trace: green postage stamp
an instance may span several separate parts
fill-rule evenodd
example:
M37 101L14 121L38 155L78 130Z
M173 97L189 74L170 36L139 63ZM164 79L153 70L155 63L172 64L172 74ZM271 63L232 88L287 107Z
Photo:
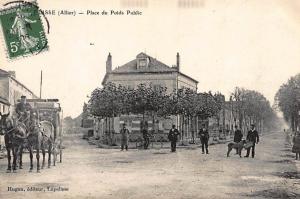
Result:
M7 50L8 57L11 59L18 58L16 57L40 53L41 52L48 49L48 45L45 33L41 19L39 13L39 9L36 4L30 3L26 3L19 4L15 6L0 10L0 19L2 30L4 36L4 40Z

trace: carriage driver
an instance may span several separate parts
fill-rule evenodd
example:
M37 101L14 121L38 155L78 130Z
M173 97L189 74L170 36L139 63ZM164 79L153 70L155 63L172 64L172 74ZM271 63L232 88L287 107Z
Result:
M29 127L30 117L32 115L30 115L32 111L32 107L31 106L26 100L26 96L21 96L21 100L20 101L16 106L16 110L17 116L19 121L24 123L27 127Z

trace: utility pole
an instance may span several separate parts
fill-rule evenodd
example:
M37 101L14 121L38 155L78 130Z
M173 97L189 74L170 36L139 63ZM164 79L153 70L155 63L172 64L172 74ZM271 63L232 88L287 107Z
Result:
M39 96L41 100L42 96L42 71L41 69L40 78L40 96Z

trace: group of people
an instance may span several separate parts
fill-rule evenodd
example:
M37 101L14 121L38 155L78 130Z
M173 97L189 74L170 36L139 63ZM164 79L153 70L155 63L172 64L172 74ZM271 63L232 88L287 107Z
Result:
M251 155L253 159L255 155L255 145L258 144L259 140L259 135L256 129L254 124L252 124L250 130L249 130L247 135L246 140L247 141L252 143L252 146L248 148L247 147L247 152L245 157L248 158L250 154L250 149L251 151ZM243 137L242 131L239 129L237 125L235 127L234 138L234 142L237 143L241 142ZM238 154L238 151L235 152Z
M172 127L170 131L169 130L168 139L170 140L171 144L171 152L176 152L176 142L177 144L178 137L180 134L178 130L175 125L172 125ZM202 126L204 127L200 129L199 133L202 146L202 152L204 155L204 148L206 152L206 154L210 153L208 151L208 145L209 135L208 131L205 127L205 125Z
M248 148L247 149L247 153L245 157L249 157L251 150L251 155L253 159L255 155L255 146L259 141L259 135L256 129L254 123L253 125L252 123L251 128L248 132L246 139L248 142L252 142L252 146ZM202 153L203 154L209 154L208 147L209 138L210 138L208 130L205 124L203 124L201 129L199 131L199 135L201 143ZM178 140L178 137L180 134L178 130L175 125L172 125L172 127L169 132L168 137L168 138L171 143L171 152L176 152L176 144ZM124 123L120 131L121 139L121 151L126 150L128 150L128 148L129 130L126 128L126 124ZM150 138L148 132L146 128L143 128L142 131L144 142L144 149L148 148L150 142ZM238 127L239 126L235 126L234 137L234 142L238 143L242 140L243 136L242 132L241 131Z
M126 123L123 123L122 127L120 131L121 139L121 151L123 151L125 149L127 152L128 148L129 135L129 131L126 127ZM148 131L146 127L145 126L142 130L143 137L144 141L143 147L145 148L143 149L148 149L150 142L150 136Z
M255 146L259 141L259 135L255 128L255 127L254 123L253 125L252 123L251 128L248 132L246 139L248 142L252 142L252 146L248 148L247 149L247 153L245 157L249 157L250 153L250 149L251 151L251 155L253 159L255 155ZM207 129L205 124L203 124L201 129L199 131L200 142L201 141L202 154L209 154L208 148L209 134L208 129ZM171 152L176 152L176 145L178 138L179 134L180 134L175 125L172 125L172 129L169 131L168 138L170 140L171 144ZM242 140L243 136L242 132L241 131L238 127L239 126L235 126L234 138L234 142L238 143Z

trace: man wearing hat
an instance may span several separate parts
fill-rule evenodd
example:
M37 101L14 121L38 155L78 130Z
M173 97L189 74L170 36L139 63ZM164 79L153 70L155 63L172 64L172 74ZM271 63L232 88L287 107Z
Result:
M169 141L170 139L171 145L171 152L176 152L176 143L178 138L179 132L175 127L177 127L173 124L171 129L170 130L168 136Z
M257 130L256 132L255 126L253 123L251 126L251 129L248 131L247 138L246 137L247 141L254 143L253 144L251 147L247 148L247 153L245 157L247 157L248 158L250 154L250 150L252 147L252 151L251 154L253 159L255 155L255 144L258 144L259 140L259 136Z
M120 130L121 138L121 151L125 150L124 149L124 146L127 152L128 149L128 145L129 131L126 127L126 125L124 122L122 129Z
M204 147L206 151L206 154L209 154L208 149L209 133L207 129L206 130L206 126L207 125L203 124L201 129L199 131L200 140L202 145L202 154L204 154Z
M235 143L239 143L242 139L243 135L241 131L238 127L239 126L235 125L234 137L234 141ZM238 154L238 149L236 149L236 154Z
M16 106L16 111L18 119L20 122L24 122L24 123L28 128L28 126L30 119L32 108L30 104L28 102L27 104L26 96L21 96L21 100L20 101Z

